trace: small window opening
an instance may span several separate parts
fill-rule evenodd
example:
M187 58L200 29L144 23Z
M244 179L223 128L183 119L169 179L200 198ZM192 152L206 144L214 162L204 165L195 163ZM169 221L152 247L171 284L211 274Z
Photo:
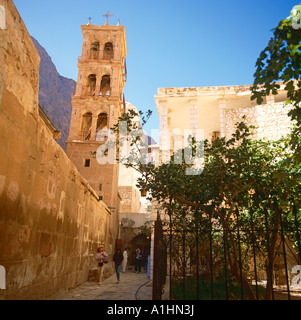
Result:
M90 167L90 159L85 159L85 167Z
M211 138L212 143L219 138L220 138L220 132L216 131L212 133L212 140Z

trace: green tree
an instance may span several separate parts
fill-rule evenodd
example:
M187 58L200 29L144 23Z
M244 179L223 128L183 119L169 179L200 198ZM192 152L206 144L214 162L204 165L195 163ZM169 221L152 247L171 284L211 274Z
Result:
M198 143L204 143L204 160L205 166L201 175L187 175L186 169L193 166L191 161L185 162L185 150L180 150L172 155L170 162L156 166L152 163L142 163L138 161L129 161L126 165L134 168L142 174L138 182L139 188L147 190L151 197L157 201L170 217L170 223L180 231L187 235L185 245L192 251L197 239L200 235L198 226L202 226L202 230L212 231L213 221L219 227L226 231L227 253L231 275L242 284L249 299L255 299L255 294L247 278L248 274L242 270L242 255L250 258L250 247L259 252L265 262L268 282L266 293L266 299L270 299L273 280L271 268L277 253L277 245L283 241L280 230L283 222L292 227L287 230L294 230L294 217L292 213L292 207L297 208L300 223L300 195L301 169L299 164L295 162L294 156L286 138L276 142L253 140L252 135L253 127L248 127L242 122L237 124L237 130L228 141L224 138L218 139L211 144L207 142L196 142L192 138L189 145L191 157L195 155ZM179 249L174 258L181 265L182 261L180 255L185 249L181 242L181 237L173 237ZM139 148L144 145L132 134L127 138ZM215 236L214 240L217 249L224 239ZM121 116L120 121L126 116L129 121L135 114ZM255 225L257 234L255 242L252 231ZM243 230L238 240L238 231L243 225ZM205 236L202 243L209 243L209 239ZM266 238L267 225L271 231Z
M292 105L293 107L289 114L292 120L296 122L296 127L291 143L296 152L298 161L301 161L301 153L300 144L297 143L296 136L300 135L301 131L301 110L300 106L301 98L301 82L300 78L301 68L301 25L300 21L301 15L301 4L294 7L289 17L281 21L277 27L273 30L273 35L266 48L261 53L256 63L257 68L254 75L255 79L251 90L253 93L252 100L256 99L258 104L263 103L263 97L267 96L271 94L276 95L280 88L281 83L285 83L285 89L287 92L287 103Z

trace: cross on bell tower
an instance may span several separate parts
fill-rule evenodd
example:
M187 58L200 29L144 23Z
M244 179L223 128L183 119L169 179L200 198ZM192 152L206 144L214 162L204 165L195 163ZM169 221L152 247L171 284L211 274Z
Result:
M107 20L106 24L109 25L109 18L114 15L109 12L111 11L108 11L107 14L103 15L103 16L107 18Z

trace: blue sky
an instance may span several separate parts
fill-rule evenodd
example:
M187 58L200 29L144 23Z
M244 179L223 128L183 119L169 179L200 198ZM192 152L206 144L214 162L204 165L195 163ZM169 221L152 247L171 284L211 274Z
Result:
M149 135L152 129L159 129L159 124L154 97L159 87L191 87L252 84L256 61L260 53L264 49L272 35L271 29L277 26L279 21L287 17L294 5L300 4L300 0L255 0L251 1L233 0L217 0L213 1L203 0L100 0L13 0L30 34L37 39L50 55L60 75L77 80L77 60L81 53L82 39L81 24L88 24L88 18L92 16L92 24L103 25L107 20L102 16L109 11L114 15L110 19L110 25L116 25L119 19L126 28L128 53L127 61L128 79L125 88L126 99L142 111L152 109L154 114L145 129Z

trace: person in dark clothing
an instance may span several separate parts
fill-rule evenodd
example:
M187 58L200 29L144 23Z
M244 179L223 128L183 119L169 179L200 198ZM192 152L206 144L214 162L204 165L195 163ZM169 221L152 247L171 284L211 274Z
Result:
M138 270L140 274L141 272L141 265L143 261L143 256L141 252L140 248L137 248L135 254L135 273L138 273Z
M123 254L122 254L120 249L118 248L116 252L113 257L113 267L115 267L116 275L117 279L117 283L121 282L120 281L120 274L121 268L123 264Z

